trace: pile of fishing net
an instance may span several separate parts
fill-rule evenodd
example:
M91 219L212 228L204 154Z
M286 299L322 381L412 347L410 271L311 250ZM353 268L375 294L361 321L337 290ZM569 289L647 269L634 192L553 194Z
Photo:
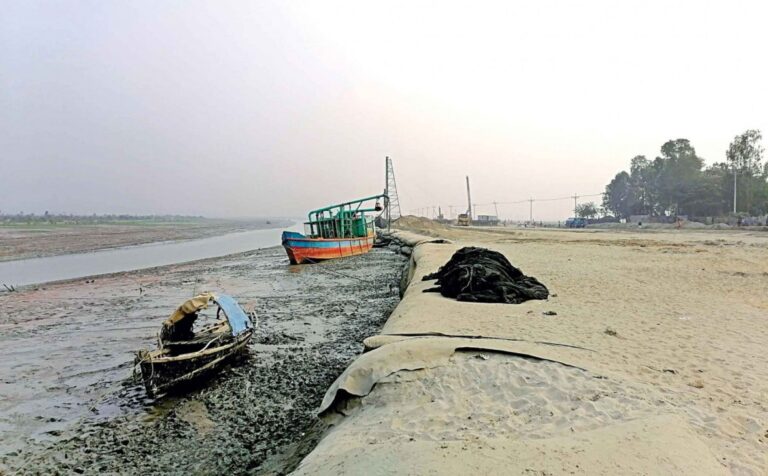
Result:
M549 290L534 277L525 276L520 270L512 265L501 253L478 247L464 247L457 251L446 264L434 273L424 276L423 281L437 279L436 287L425 290L425 292L440 292L443 296L454 298L460 301L506 303L515 304L534 299L548 299Z

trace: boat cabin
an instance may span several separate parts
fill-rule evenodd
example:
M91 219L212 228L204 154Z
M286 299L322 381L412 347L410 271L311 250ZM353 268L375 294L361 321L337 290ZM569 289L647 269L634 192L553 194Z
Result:
M310 211L308 215L308 221L304 223L305 227L305 235L309 238L331 239L346 238L364 238L375 234L374 215L366 214L383 211L383 207L379 200L386 202L386 195L378 195ZM363 208L364 203L376 200L373 208Z

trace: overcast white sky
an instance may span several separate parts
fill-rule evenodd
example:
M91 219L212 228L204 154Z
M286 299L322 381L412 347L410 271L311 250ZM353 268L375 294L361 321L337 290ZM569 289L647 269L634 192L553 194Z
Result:
M709 164L721 160L732 137L750 127L768 132L768 2L622 2L610 1L464 2L62 1L0 0L0 210L5 212L172 213L223 216L303 215L310 208L381 192L384 184L384 155L393 157L404 212L430 205L465 205L464 175L470 175L475 203L596 193L638 153L654 157L665 140L687 137ZM568 216L573 201L536 203L535 219L559 219ZM528 205L499 206L502 217L527 218Z

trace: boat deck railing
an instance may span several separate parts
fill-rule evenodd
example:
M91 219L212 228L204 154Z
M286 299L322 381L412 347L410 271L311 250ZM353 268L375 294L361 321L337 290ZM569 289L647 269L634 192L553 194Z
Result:
M309 212L308 220L305 224L306 235L311 237L328 239L341 238L361 238L367 236L373 232L375 227L373 218L366 215L366 213L377 213L383 210L378 199L383 199L386 208L388 201L388 196L381 194L326 207ZM363 208L364 203L376 200L373 208Z

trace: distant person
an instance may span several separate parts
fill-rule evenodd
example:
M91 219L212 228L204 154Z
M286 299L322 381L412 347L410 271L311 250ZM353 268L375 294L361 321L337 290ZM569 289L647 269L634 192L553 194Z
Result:
M638 227L641 228L642 228L642 221L639 221L638 223Z

